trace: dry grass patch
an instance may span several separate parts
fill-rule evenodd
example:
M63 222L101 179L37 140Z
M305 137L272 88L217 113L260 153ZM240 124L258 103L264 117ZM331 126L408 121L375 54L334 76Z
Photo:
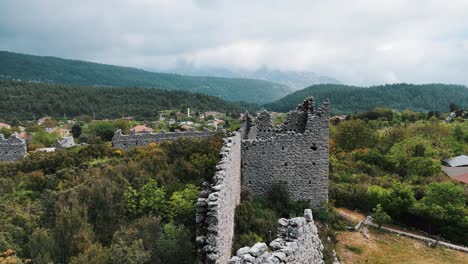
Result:
M399 236L377 230L371 229L369 231L371 238L367 239L359 232L350 232L344 231L339 233L337 237L338 241L337 247L337 251L342 263L348 264L353 263L392 264L397 263L422 264L460 263L461 264L468 263L468 254L439 246L435 248L431 248L424 243L410 238ZM356 252L360 250L360 253Z

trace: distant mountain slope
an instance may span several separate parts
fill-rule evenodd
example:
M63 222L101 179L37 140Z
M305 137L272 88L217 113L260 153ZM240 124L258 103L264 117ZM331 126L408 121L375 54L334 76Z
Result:
M303 71L286 71L274 70L264 67L254 71L240 70L231 70L223 68L207 67L196 67L189 65L181 65L172 71L182 74L197 76L214 76L232 78L250 78L275 82L289 86L291 89L296 90L302 89L309 86L317 84L339 84L339 81L330 77L319 75L313 72Z
M153 119L157 118L158 111L170 109L185 109L189 106L193 112L212 110L238 115L246 109L255 110L255 106L223 101L222 99L216 97L182 91L170 91L157 89L139 88L86 87L43 83L33 83L13 81L0 81L0 118L6 120L18 119L23 120L32 120L33 114L37 117L47 116L61 117L65 114L68 118L80 115L91 115L96 114L96 118L102 119L107 118L118 118L124 116L133 116L138 119Z
M332 113L349 113L354 112L367 111L377 107L386 107L394 109L403 110L408 108L417 111L432 111L447 112L450 102L464 107L468 107L468 87L457 85L433 84L418 85L408 84L395 84L391 85L376 86L368 88L342 85L314 85L286 96L277 101L264 105L265 108L275 111L285 112L293 108L307 96L314 96L317 102L322 102L326 97L330 99Z
M158 73L150 72L134 68L116 66L94 63L83 61L63 59L54 57L46 57L29 55L0 51L0 79L8 79L79 85L134 87L140 87L159 88L169 90L181 90L206 94L216 96L229 101L241 101L259 103L264 103L276 100L292 91L286 85L260 80L235 78L203 77L184 76L176 74Z

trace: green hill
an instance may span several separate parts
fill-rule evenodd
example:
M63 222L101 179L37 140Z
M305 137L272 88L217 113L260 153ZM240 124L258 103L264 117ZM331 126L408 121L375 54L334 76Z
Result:
M47 115L57 117L63 116L72 117L80 115L91 115L96 114L96 118L102 119L107 118L118 118L124 116L132 116L138 119L154 119L160 110L171 109L185 109L189 107L194 111L202 111L213 110L237 115L246 109L255 110L255 106L224 101L216 97L182 91L169 91L157 89L139 88L93 87L86 87L39 83L33 83L13 81L0 81L0 119L7 120L15 119L24 120L31 120L34 114L38 117Z
M376 107L385 107L399 110L410 109L417 111L432 111L447 112L450 103L454 103L467 109L468 105L468 88L460 85L432 84L417 85L409 84L398 84L377 86L366 88L362 87L328 84L322 85L314 85L286 96L272 103L265 104L264 107L270 110L281 112L285 112L292 109L307 96L315 96L316 102L320 102L327 98L331 100L331 113L336 114L369 111Z
M7 79L77 85L100 86L137 87L159 88L169 90L182 90L216 96L229 101L241 101L257 103L264 103L276 100L289 93L290 89L285 85L267 81L251 79L211 77L197 77L174 74L158 73L150 72L134 68L115 66L61 58L36 56L0 51L0 79Z

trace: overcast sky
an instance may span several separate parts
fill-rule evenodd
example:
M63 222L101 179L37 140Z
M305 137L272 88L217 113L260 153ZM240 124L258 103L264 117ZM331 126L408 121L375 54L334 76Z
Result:
M224 67L235 69L255 69L263 66L283 70L305 70L332 77L348 84L365 85L400 82L426 83L433 82L468 84L468 0L342 0L297 0L199 0L195 1L165 0L0 0L0 50L42 55L47 55L156 70L170 69L179 62L187 62L197 66Z

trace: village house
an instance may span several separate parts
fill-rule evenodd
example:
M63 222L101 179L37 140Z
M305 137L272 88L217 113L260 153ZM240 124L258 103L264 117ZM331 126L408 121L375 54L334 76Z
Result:
M149 133L153 132L153 129L147 125L145 124L141 125L138 125L134 127L133 126L130 130L130 132L135 133Z
M12 127L8 124L0 122L0 129L4 128L9 129Z
M442 163L442 171L448 176L458 181L468 184L468 156L466 155L462 155L448 159L443 160Z

